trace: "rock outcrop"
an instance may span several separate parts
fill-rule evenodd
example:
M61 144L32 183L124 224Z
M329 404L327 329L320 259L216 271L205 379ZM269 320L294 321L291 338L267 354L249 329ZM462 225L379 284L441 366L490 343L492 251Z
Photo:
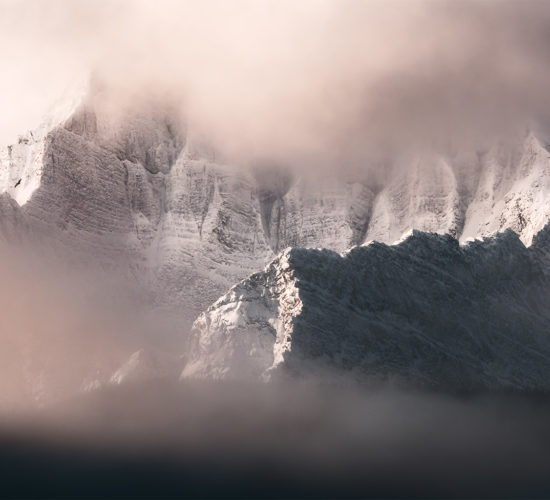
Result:
M538 234L533 245L527 248L512 230L481 240L473 241L461 246L453 236L414 231L396 245L371 243L340 254L327 250L287 248L264 269L239 283L198 317L194 325L195 341L182 377L235 378L250 376L269 378L278 374L323 375L345 375L359 381L393 381L401 384L453 390L490 389L549 390L550 361L550 282L547 269L549 226Z

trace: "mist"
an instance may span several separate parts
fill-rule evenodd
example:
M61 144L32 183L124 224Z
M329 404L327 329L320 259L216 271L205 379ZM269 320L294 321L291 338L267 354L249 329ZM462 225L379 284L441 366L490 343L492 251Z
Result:
M110 388L42 412L38 418L21 418L16 425L4 422L1 428L2 451L0 458L6 477L2 491L20 496L45 497L107 497L142 498L159 497L227 498L320 497L389 497L488 498L547 497L549 490L547 477L549 400L543 395L484 394L455 396L414 392L404 393L388 388L360 392L352 387L326 386L296 381L290 385L213 382L172 384L156 382Z
M108 269L89 257L89 262L72 263L66 253L57 248L55 256L47 255L43 248L33 248L23 245L9 245L2 243L0 247L0 302L2 306L0 317L1 364L0 393L0 417L23 413L32 413L42 407L47 407L110 383L111 377L128 359L135 352L142 349L155 358L159 355L168 369L158 373L177 379L183 362L180 357L184 352L193 316L182 304L172 308L162 308L153 300L152 291L145 288L142 282L126 274L123 261Z
M177 97L182 117L194 134L205 138L230 164L247 165L268 161L298 169L372 169L385 159L434 149L445 152L488 147L496 138L546 122L549 73L546 62L550 8L546 2L494 1L307 1L205 1L201 2L104 0L98 2L65 0L17 2L2 1L0 45L5 66L10 72L0 86L0 105L3 109L0 142L6 142L38 121L37 112L46 110L56 92L60 97L70 84L90 75L106 89L114 102L135 104L154 95Z
M91 249L74 259L62 252L65 225L47 236L60 245L29 235L30 245L0 247L0 365L0 467L6 496L244 497L441 496L549 496L548 478L550 401L547 394L448 394L403 390L389 385L362 386L330 373L315 380L290 378L268 382L179 380L195 316L183 302L160 307L145 268L132 267L130 251L106 264ZM295 175L388 176L388 164L407 166L412 155L485 151L496 141L532 130L550 139L548 50L550 46L550 3L542 1L330 0L132 0L0 0L0 52L3 74L0 83L0 144L12 143L75 92L87 88L86 102L97 112L106 137L116 136L129 113L161 111L182 124L177 134L209 146L219 163L254 170L255 196L283 196ZM112 375L140 348L161 357L169 370L151 379L112 384ZM180 284L192 289L194 276ZM95 234L98 247L107 232ZM208 267L209 280L219 271ZM85 238L75 253L89 244Z
M103 274L92 263L88 269L56 264L33 252L3 247L0 264L2 366L0 422L2 496L43 498L106 497L140 498L163 497L169 498L378 497L547 497L550 490L547 475L550 403L547 394L511 393L447 393L402 389L388 383L358 384L333 374L313 379L289 376L264 383L253 380L229 381L177 380L178 375L103 385L88 392L82 384L84 376L102 371L108 376L136 349L144 347L184 352L186 333L182 327L185 311L169 328L161 322L167 312L153 308L134 282L113 271ZM173 343L161 345L167 335Z

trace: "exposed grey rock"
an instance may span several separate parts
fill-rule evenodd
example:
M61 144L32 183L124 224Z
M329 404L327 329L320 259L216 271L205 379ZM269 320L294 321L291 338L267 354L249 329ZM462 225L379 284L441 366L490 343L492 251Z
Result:
M328 250L289 248L274 259L264 270L239 283L199 316L194 326L195 340L190 361L182 372L183 377L229 378L250 375L263 378L283 373L307 375L340 374L361 381L394 381L402 384L458 390L477 389L511 389L548 390L550 386L550 282L545 271L550 248L544 244L550 230L548 226L536 237L534 246L528 249L511 230L487 239L474 241L462 246L452 236L415 232L396 245L373 243L352 249L342 255Z
M113 110L107 90L95 88L77 105L66 106L37 129L0 153L0 188L21 206L3 203L1 237L10 240L27 240L29 244L53 255L71 254L71 261L100 262L103 267L127 267L129 273L151 290L159 303L181 305L196 315L236 282L264 266L279 251L287 247L328 248L339 252L372 239L390 244L411 228L454 235L461 238L487 235L512 227L527 245L550 216L550 205L545 201L550 190L550 164L547 152L531 134L511 144L498 145L483 153L444 156L433 153L403 161L403 165L383 166L392 174L371 179L321 179L293 174L283 167L266 163L247 170L217 163L209 148L194 141L168 100Z
M512 228L524 244L545 239L538 232L550 218L550 161L547 151L532 133L478 152L444 155L433 152L386 166L388 174L374 177L316 178L265 163L250 170L218 163L210 147L196 141L166 100L111 112L109 97L96 89L83 99L63 106L40 126L0 152L0 238L77 265L98 264L103 270L118 269L150 293L152 302L186 310L189 322L235 283L266 266L282 248L295 247L289 255L301 255L299 248L324 248L339 252L371 240L390 244L412 229L456 236L461 242ZM233 289L241 297L257 294L261 301L243 298L236 315L243 314L264 333L251 335L243 345L259 364L252 371L260 373L278 362L284 349L265 355L280 327L278 313L272 318L273 301L284 295L287 310L301 310L303 299L294 296L293 280L278 283L262 273L244 289ZM390 259L399 251L375 244L367 246ZM546 255L537 242L527 254L537 256L537 262L547 262ZM390 272L407 277L407 267L398 260ZM486 271L476 270L478 278L489 279L496 265L493 260ZM348 268L335 257L329 262L345 274ZM379 318L389 329L396 312ZM228 311L241 299L226 297ZM223 358L216 376L226 376ZM306 258L317 259L319 254L311 251ZM464 263L467 250L458 250ZM443 251L436 245L426 253ZM235 342L230 334L223 342ZM463 248L475 249L478 242ZM424 247L416 245L416 255Z

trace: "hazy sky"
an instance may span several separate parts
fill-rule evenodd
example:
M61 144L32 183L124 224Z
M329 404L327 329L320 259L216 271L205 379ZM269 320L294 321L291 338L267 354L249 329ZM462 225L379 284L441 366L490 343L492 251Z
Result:
M10 141L39 121L39 117L69 88L93 71L116 92L117 102L126 97L130 103L151 94L175 94L184 99L183 113L197 131L204 132L220 149L245 161L261 157L317 163L356 163L400 149L483 142L509 125L522 126L538 114L544 114L550 81L547 60L550 32L550 2L462 1L248 0L217 1L123 0L0 0L0 55L2 60L0 142Z

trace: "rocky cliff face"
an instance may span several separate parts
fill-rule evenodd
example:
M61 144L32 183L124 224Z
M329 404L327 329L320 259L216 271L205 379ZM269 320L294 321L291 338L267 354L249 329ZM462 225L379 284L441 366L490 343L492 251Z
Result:
M61 106L37 131L31 132L0 152L1 238L13 240L25 239L51 253L68 252L74 261L99 261L105 266L123 266L153 290L160 303L184 304L197 314L237 281L260 269L279 251L287 247L320 247L338 251L372 240L391 243L411 229L451 234L461 239L492 234L511 227L527 245L550 217L550 205L545 201L550 190L550 162L547 152L532 134L479 153L448 156L433 154L402 161L403 165L393 165L385 181L299 178L287 171L265 165L251 170L219 164L207 148L195 145L168 101L119 108L115 114L107 91L98 88L80 101Z
M190 359L181 377L227 378L249 376L268 378L279 374L322 375L344 375L360 381L393 381L401 384L459 390L480 389L514 389L547 390L550 386L547 375L550 365L550 283L548 271L548 227L536 237L534 245L527 249L511 229L494 237L461 245L452 236L415 232L396 245L373 243L355 248L341 255L328 250L287 249L262 270L236 285L201 315L194 324L195 340Z
M302 251L297 248L323 248L339 252L372 240L390 244L412 229L451 235L462 241L512 228L528 246L550 217L550 155L532 133L506 141L480 152L441 155L434 152L386 166L389 175L372 178L316 178L267 164L244 168L222 164L211 149L196 141L168 101L162 99L145 104L116 107L105 89L96 89L57 108L41 126L0 151L0 239L25 245L39 253L79 266L95 265L108 275L114 269L148 292L148 302L183 310L189 323L237 282L265 267L283 248L294 247L279 259L303 255L348 274L349 270L335 254ZM239 285L222 299L224 313L202 315L197 324L200 343L226 343L236 359L243 355L234 343L241 342L247 358L258 359L251 371L261 374L287 357L283 340L273 343L284 323L301 316L304 303L296 284L283 272L274 270ZM194 355L200 364L191 363L186 371L221 376L232 370L225 351L217 365L218 348L201 350L195 346ZM213 334L217 321L220 330L229 332L246 317L246 332L250 323L259 325L255 332L242 336ZM387 252L386 259L392 259L396 251L377 244L351 252ZM379 318L381 331L391 326L395 312ZM292 314L280 316L280 296ZM328 308L334 307L320 295L317 299ZM206 369L203 355L214 356ZM298 352L299 340L294 339L292 352ZM345 308L333 317L343 320ZM391 273L406 273L406 269L396 268ZM333 255L326 262L318 255ZM449 250L435 246L434 252ZM275 280L270 273L283 276ZM317 337L308 340L318 345Z

